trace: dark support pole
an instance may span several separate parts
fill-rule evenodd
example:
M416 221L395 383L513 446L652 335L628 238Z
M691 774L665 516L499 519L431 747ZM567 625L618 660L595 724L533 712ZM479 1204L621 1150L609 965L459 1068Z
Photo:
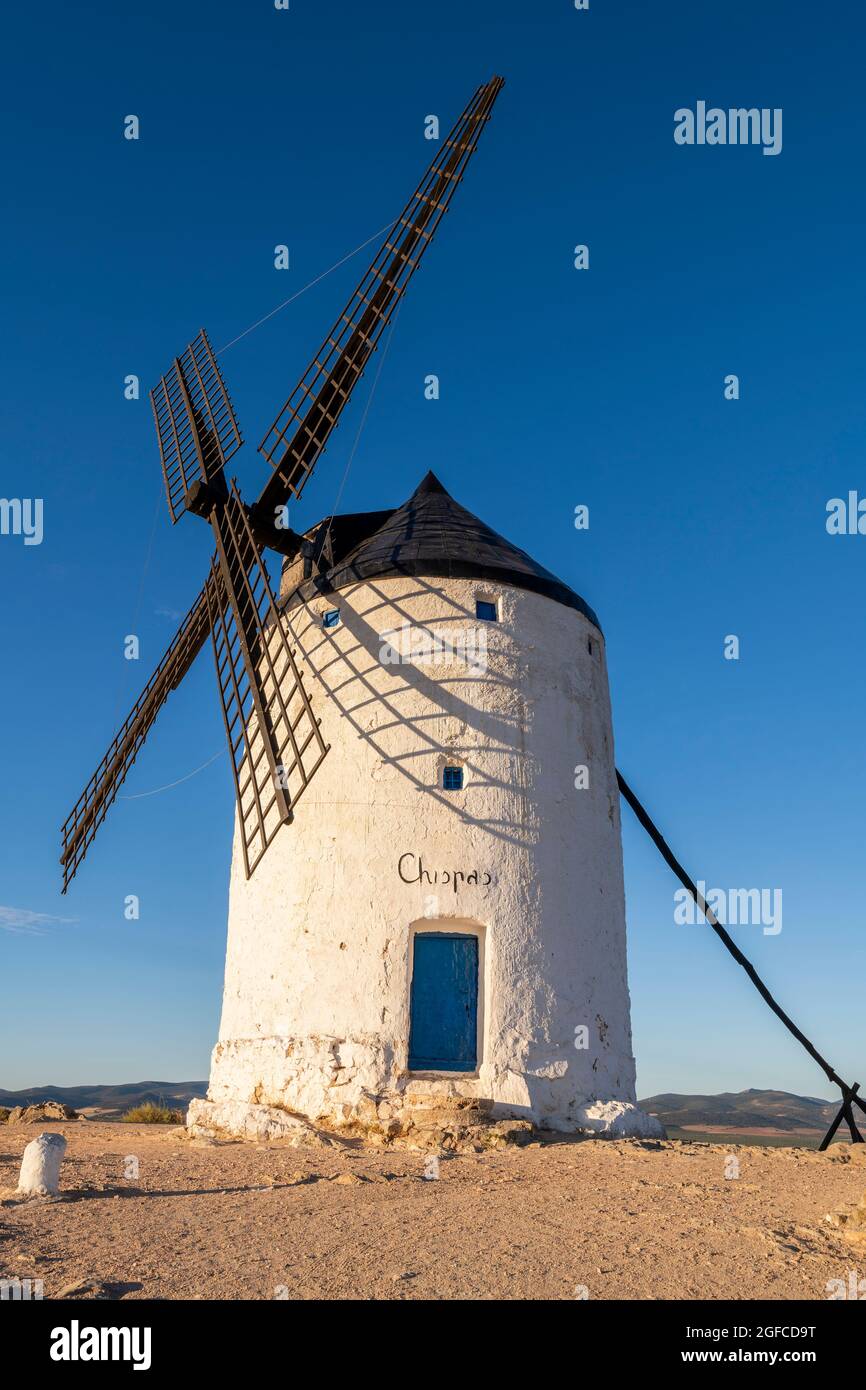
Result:
M858 1094L859 1082L850 1087L834 1070L776 1001L752 965L721 924L667 844L660 832L618 770L617 779L620 792L672 871L691 895L710 926L736 961L745 971L765 1001L786 1027L822 1069L830 1081L839 1088L842 1094L842 1106L833 1124L822 1142L820 1149L826 1150L843 1118L847 1121L853 1143L865 1142L855 1123L852 1102L866 1114L866 1104Z
M843 1118L848 1123L852 1136L852 1142L864 1142L856 1126L851 1101L855 1100L859 1104L863 1105L857 1098L855 1093L859 1090L859 1082L843 1093L843 1104L819 1147L819 1151L826 1150L833 1138Z

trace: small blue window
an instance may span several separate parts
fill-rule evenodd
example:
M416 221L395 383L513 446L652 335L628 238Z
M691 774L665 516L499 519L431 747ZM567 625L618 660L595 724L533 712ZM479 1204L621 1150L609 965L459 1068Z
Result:
M497 612L495 603L488 601L476 600L476 619L484 621L497 622Z
M445 766L443 773L443 789L447 791L458 791L463 789L463 768L456 766Z
M340 622L340 614L339 609L333 609L324 613L323 620L323 628L328 629L336 627Z

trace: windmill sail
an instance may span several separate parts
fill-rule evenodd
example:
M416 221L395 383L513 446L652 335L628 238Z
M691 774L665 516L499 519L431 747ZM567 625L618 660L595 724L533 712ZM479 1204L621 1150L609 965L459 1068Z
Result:
M65 893L138 754L160 710L171 692L180 683L206 641L217 594L210 592L213 580L209 578L148 682L62 827L63 894Z
M339 417L435 232L465 171L504 80L496 77L479 88L450 133L400 217L392 227L355 292L261 444L260 451L275 470L256 506L262 515L283 504L289 495L299 497Z
M174 524L187 509L185 499L193 483L199 481L210 482L220 475L226 463L243 443L235 414L206 333L203 328L150 393L169 507Z
M301 492L461 180L504 81L496 77L478 89L379 250L356 291L260 447L274 471L256 506L248 511L234 486L227 487L223 468L243 443L235 413L206 334L202 329L151 392L168 505L174 523L188 509L211 521L218 549L204 588L62 828L65 893L170 691L179 684L211 631L236 790L246 873L250 875L328 751L270 588L257 538L288 554L273 526L273 509Z
M234 777L246 877L250 876L282 824L292 818L292 808L328 751L277 608L244 505L233 483L225 506L214 510L212 521L218 536L217 561L213 562L208 593L216 669Z

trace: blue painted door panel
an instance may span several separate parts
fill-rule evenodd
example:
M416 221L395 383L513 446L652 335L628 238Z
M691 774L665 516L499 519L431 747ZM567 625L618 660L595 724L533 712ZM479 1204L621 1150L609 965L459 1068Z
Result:
M478 939L473 934L419 933L415 935L410 1010L409 1070L427 1070L472 1072L477 1065Z

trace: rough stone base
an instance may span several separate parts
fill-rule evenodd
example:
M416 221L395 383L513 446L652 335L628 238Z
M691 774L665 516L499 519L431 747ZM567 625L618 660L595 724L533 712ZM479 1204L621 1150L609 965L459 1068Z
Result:
M420 1106L396 1119L372 1117L366 1124L356 1120L332 1130L275 1106L232 1101L212 1101L196 1099L190 1103L187 1115L187 1128L194 1137L213 1138L225 1135L250 1139L287 1141L293 1147L304 1145L327 1146L339 1139L361 1138L374 1147L398 1147L451 1151L468 1148L483 1149L527 1142L535 1133L533 1125L525 1120L498 1120L482 1107L469 1102Z
M333 1129L326 1121L318 1124L276 1106L235 1101L192 1100L186 1120L190 1133L200 1138L227 1135L250 1139L287 1141L293 1146L307 1145L326 1146L338 1138L360 1137L372 1146L455 1151L468 1149L476 1151L529 1142L538 1131L528 1119L497 1119L491 1107L470 1100L437 1097L394 1113L391 1103L382 1100L363 1121L357 1117ZM578 1123L546 1126L557 1132L580 1133L607 1138L665 1138L665 1131L658 1119L625 1102L595 1102L582 1110Z
M605 1076L594 1077L593 1089L582 1091L574 1073L575 1059L527 1057L520 1072L511 1068L502 1071L485 1062L477 1074L455 1075L409 1073L398 1062L395 1040L366 1034L345 1038L312 1035L304 1038L280 1036L221 1040L214 1049L207 1102L193 1102L191 1124L248 1137L284 1137L314 1131L360 1137L371 1143L410 1142L426 1146L426 1135L437 1133L475 1143L465 1132L480 1126L485 1136L497 1122L514 1122L539 1129L616 1138L664 1138L663 1127L634 1104L632 1059L625 1059L611 1077L609 1057Z
M186 1122L189 1132L196 1137L209 1138L225 1135L258 1140L287 1140L294 1147L302 1145L315 1145L322 1146L328 1142L318 1129L306 1119L273 1106L226 1100L215 1102L202 1099L193 1099L188 1108Z

